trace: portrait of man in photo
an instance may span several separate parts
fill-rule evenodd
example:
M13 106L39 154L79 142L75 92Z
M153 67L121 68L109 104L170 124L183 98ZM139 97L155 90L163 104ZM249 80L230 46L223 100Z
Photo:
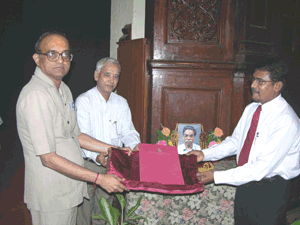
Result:
M180 140L178 146L178 154L185 154L190 151L195 150L201 150L199 143L199 136L201 132L201 125L199 124L179 124L178 127L178 131L180 135Z

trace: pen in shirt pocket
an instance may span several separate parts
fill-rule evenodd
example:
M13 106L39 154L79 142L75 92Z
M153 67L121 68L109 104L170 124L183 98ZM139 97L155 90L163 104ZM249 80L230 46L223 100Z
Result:
M115 125L116 133L118 136L119 134L118 135L117 125L117 121L114 121L114 122L111 120L108 121Z

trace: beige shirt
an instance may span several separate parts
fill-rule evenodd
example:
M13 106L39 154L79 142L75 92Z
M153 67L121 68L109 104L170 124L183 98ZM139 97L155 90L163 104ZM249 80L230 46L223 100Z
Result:
M41 160L39 156L45 154L53 152L83 167L83 161L79 141L77 137L81 132L77 124L75 107L71 92L65 83L61 82L60 88L63 98L51 80L47 76L43 74L39 67L36 67L35 73L30 81L22 90L19 96L17 104L17 123L18 133L22 144L25 161L25 185L24 202L27 203L28 208L39 211L48 212L64 210L76 206L82 202L84 197L88 197L86 183L70 178L42 165Z

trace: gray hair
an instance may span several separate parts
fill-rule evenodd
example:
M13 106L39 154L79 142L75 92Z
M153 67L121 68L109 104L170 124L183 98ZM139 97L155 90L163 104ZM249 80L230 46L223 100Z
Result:
M196 129L192 126L188 125L184 127L183 130L183 136L186 130L192 130L194 132L194 136L196 136Z
M110 62L114 63L114 64L118 65L120 71L121 73L121 66L119 62L115 59L110 57L106 57L101 59L97 62L96 67L96 69L99 74L101 71L101 70L105 64L105 63Z

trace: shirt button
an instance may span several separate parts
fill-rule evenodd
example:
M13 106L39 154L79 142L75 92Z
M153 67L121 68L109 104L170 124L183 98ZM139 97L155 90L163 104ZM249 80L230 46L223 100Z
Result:
M69 124L69 121L67 121L67 124Z
M67 105L65 102L65 107Z

